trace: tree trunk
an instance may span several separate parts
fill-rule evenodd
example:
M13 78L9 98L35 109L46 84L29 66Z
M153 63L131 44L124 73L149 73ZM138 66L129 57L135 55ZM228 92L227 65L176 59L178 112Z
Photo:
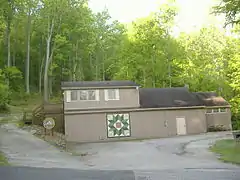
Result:
M72 81L76 81L76 72L77 62L78 64L76 57L77 56L73 54L75 53L73 52L70 53L71 57L70 55L71 59L70 59L72 63L72 67L71 65L72 69ZM72 43L72 49L74 49L74 43ZM76 49L76 46L75 47Z
M50 56L48 60L49 68L48 66L48 70L50 67L50 75L48 74L47 78L48 76L48 86L49 88L48 93L49 91L48 96L49 99L51 97L53 92L52 87L53 80L52 69L52 61L53 55L55 48L55 42L52 46L52 48Z
M12 59L13 57L12 61L13 59L12 65L15 66L16 66L16 47L17 49L16 43L17 45L16 39L18 38L17 34L18 35L17 29L18 31L18 26L17 21L14 25L14 37L13 48L13 52Z
M10 32L11 28L10 30L11 23L9 19L8 18L7 25L7 58L8 56L7 61L7 66L10 67L11 65L11 45L10 42L11 44L10 36Z
M44 59L45 59L43 56L43 45L42 36L41 39L39 49L39 83L38 81L39 85L39 91L40 95L42 91L42 75L44 63Z
M48 76L49 80L49 99L51 97L53 92L52 87L53 80L53 76L51 75L52 76Z
M95 79L98 80L99 80L99 74L100 70L99 65L100 61L99 60L99 50L97 47L96 56L95 69L96 67L95 71L96 75L95 73Z
M171 63L169 59L168 60L168 70L169 84L170 89L172 87L172 83L171 72Z
M145 88L146 86L146 73L144 68L143 73L143 82Z
M39 76L39 93L43 92L42 91L42 77L44 62L44 58L42 58L40 67Z
M50 63L49 61L50 67L50 75L48 75L49 81L49 97L51 97L53 93L52 85L53 81L52 63L53 50L53 48L49 59Z
M74 68L75 76L76 76L74 80L84 80L84 76L83 65L81 56L79 56L79 51L78 53L79 47L79 41L76 42L76 45L75 49L76 47L75 56L75 63Z
M155 68L154 70L155 64L155 50L154 53L151 59L152 59L152 85L154 89L156 87L155 76Z
M103 56L102 61L102 80L105 81L105 53L103 52L102 58Z
M49 91L48 84L48 74L50 59L50 49L52 36L53 32L54 25L54 21L53 19L50 25L50 21L49 19L48 26L48 36L46 42L46 57L44 73L44 102L49 102L49 96L48 89Z
M25 72L25 81L26 93L30 94L28 93L30 93L29 81L30 75L29 77L30 63L30 41L31 21L30 8L28 13L27 28L27 53L26 57Z
M46 42L47 43L46 52L46 58L45 62L44 77L44 102L48 102L49 100L49 96L48 89L49 91L48 86L48 76L49 62L50 46L50 42L51 40L49 36Z
M71 58L69 54L68 59L69 65L68 65L70 68L71 70L73 66L73 61L72 63ZM73 71L69 72L69 81L72 81L73 79Z
M91 75L91 79L93 76L93 65L92 58L92 54L90 52L89 57L90 69Z

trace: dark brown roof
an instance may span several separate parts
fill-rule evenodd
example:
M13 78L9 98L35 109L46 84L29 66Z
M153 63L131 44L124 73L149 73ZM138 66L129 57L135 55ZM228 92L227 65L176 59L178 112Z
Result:
M201 101L202 101L205 106L229 106L229 103L222 97L217 95L217 93L213 92L195 92L197 93L192 93Z
M141 88L140 91L140 104L142 108L155 108L174 107L183 107L200 106L204 106L202 102L197 99L195 95L188 91L188 89L184 87L181 87L177 88Z
M78 87L82 88L87 87L85 88L98 87L138 87L139 85L135 83L136 82L121 80L123 81L74 81L62 82L61 86L64 88L73 87Z

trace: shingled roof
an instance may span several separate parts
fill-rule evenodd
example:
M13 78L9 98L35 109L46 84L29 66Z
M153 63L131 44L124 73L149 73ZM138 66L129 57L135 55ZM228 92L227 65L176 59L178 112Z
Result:
M110 87L138 87L139 85L132 81L122 80L123 81L118 80L120 81L74 81L62 82L61 87L65 89L68 88L92 88L99 87L97 88Z
M190 92L187 88L183 87L180 87L176 88L141 88L140 91L140 104L142 108L155 108L174 107L187 107L200 106L204 106L203 102L198 99L195 95Z
M192 93L206 106L229 106L229 104L224 98L217 95L217 93L213 92L195 92L197 93Z

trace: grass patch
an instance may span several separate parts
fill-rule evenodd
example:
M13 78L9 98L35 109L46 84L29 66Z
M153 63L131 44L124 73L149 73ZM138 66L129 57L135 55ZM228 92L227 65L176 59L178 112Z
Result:
M211 151L219 155L220 155L219 159L225 162L236 164L240 165L240 144L238 143L235 142L237 141L230 139L223 139L225 140L220 140L216 141L216 143L211 147L210 148Z
M4 155L0 152L0 166L5 166L10 164L8 162Z

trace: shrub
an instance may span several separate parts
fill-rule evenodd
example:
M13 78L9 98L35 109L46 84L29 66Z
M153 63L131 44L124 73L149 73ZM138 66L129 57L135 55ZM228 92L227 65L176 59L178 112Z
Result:
M0 82L0 112L4 112L8 111L8 109L7 105L9 101L9 92L8 87L7 85Z
M217 126L212 126L208 127L208 132L216 132L222 131L226 131L230 130L228 129L222 125L215 125Z

